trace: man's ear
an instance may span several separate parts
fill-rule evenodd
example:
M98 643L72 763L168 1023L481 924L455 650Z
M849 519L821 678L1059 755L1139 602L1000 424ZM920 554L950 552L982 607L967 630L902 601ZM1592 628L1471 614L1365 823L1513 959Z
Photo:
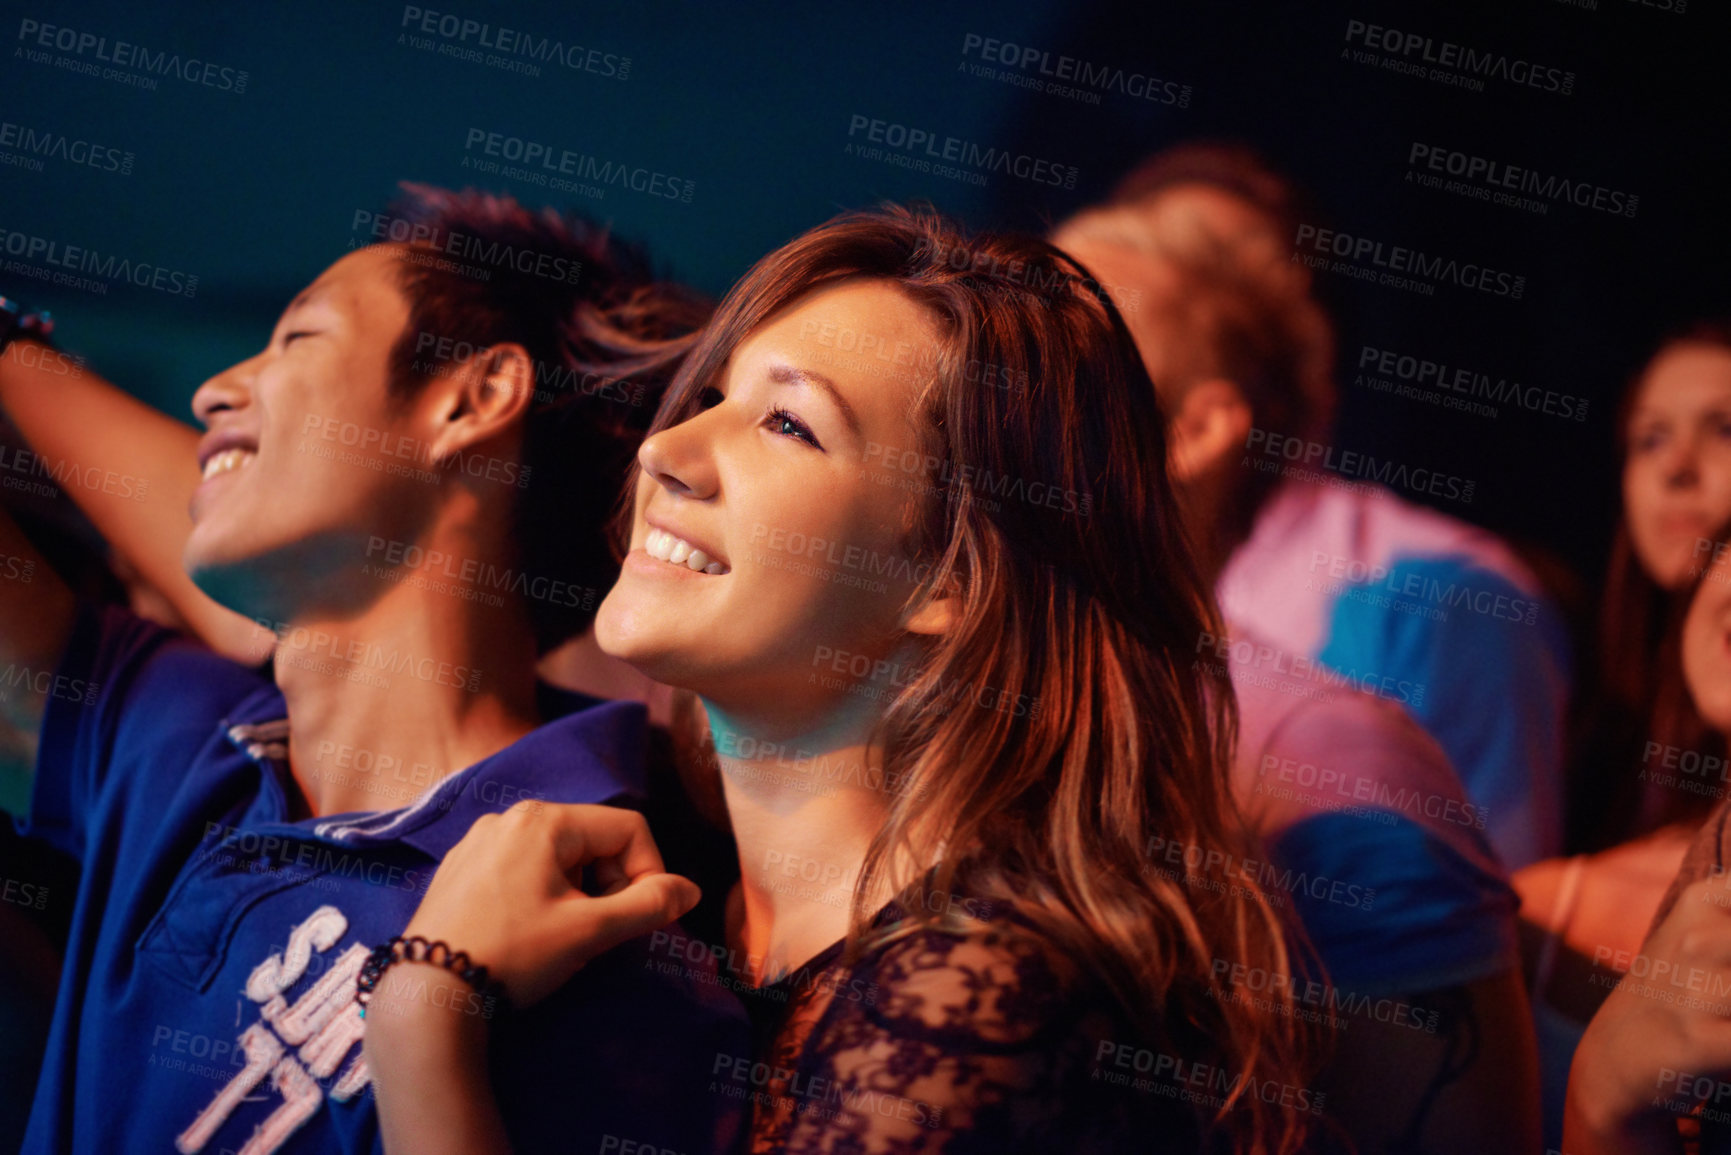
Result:
M1253 416L1249 403L1240 389L1232 382L1223 378L1209 378L1190 386L1181 397L1169 424L1169 465L1172 478L1180 484L1189 483L1212 473L1224 464L1243 446L1252 427Z
M507 342L481 349L459 365L446 379L447 387L440 391L432 417L438 425L430 443L435 461L468 450L520 424L533 401L535 379L533 362L523 346Z

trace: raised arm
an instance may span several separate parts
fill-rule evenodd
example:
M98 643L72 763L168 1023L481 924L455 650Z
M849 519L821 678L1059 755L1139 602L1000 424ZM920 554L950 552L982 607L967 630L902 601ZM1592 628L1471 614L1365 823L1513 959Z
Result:
M30 337L14 340L0 356L0 406L47 468L114 549L163 595L200 639L222 654L252 664L270 652L270 631L223 607L198 590L181 567L181 551L192 528L187 505L200 480L196 451L199 434L104 380L73 359Z
M1595 1015L1576 1050L1570 1073L1564 1120L1564 1149L1572 1155L1657 1155L1684 1150L1675 1121L1705 1097L1712 1108L1731 1077L1731 1001L1726 1001L1728 963L1731 959L1731 906L1726 874L1718 874L1689 885L1644 943L1632 966Z
M4 507L0 505L0 722L17 732L24 741L17 744L33 748L56 672L70 636L75 610L73 594L18 527ZM28 781L0 780L0 808L19 814L28 803Z

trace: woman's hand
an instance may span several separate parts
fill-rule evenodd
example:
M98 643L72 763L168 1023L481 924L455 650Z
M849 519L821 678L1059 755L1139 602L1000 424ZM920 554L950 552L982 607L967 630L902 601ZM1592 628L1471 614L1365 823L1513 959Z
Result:
M1571 1070L1565 1119L1564 1151L1577 1155L1601 1152L1670 1152L1680 1150L1672 1104L1686 1102L1691 1108L1705 1096L1711 1107L1731 1102L1731 989L1731 877L1696 882L1681 893L1674 908L1644 944L1635 969L1623 979L1596 1014L1578 1047Z
M700 897L695 883L667 873L641 814L612 807L522 802L502 815L484 815L444 858L405 933L443 941L488 969L517 1007L529 1006L558 988L588 960L619 943L661 927L689 910ZM506 1155L512 1148L486 1075L487 1010L455 974L431 964L404 961L387 968L367 1007L364 1047L373 1078L385 1150L423 1155ZM600 895L587 895L574 882L587 866Z
M515 1007L530 1006L558 988L588 960L618 944L666 925L693 907L701 896L696 884L667 872L642 815L617 807L525 801L500 815L483 816L444 858L405 933L447 942L498 979ZM600 894L587 895L576 884L587 866Z

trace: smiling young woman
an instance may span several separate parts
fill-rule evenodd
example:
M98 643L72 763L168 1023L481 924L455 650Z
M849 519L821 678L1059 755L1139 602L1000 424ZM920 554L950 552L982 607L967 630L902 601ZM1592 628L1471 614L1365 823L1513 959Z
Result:
M1121 318L1064 254L1033 237L966 235L934 213L893 208L838 217L762 259L729 295L680 372L639 455L629 556L596 621L603 649L703 700L743 876L729 902L727 957L744 957L763 1079L734 1080L754 1097L754 1150L1297 1150L1315 1109L1289 994L1251 1005L1220 977L1235 964L1281 976L1294 970L1227 784L1234 701L1225 675L1193 659L1200 638L1219 634L1213 603L1190 557L1169 482L1162 414ZM564 876L584 859L574 817L543 823L544 836L479 827L435 880L409 930L468 950L512 991L541 991L578 965L585 898ZM488 1097L473 1064L432 1074L404 1056L448 1047L453 1025L408 1009L369 1029L387 1145L483 1143L490 1131L424 1127L408 1116L430 1100L471 1105ZM487 881L490 863L541 859L545 883L509 889ZM658 863L614 857L607 876L628 889L653 875ZM786 886L785 863L817 864Z

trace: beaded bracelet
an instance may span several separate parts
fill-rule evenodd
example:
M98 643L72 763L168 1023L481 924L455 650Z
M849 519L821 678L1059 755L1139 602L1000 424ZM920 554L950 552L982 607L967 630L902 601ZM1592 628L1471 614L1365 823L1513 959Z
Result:
M0 295L0 354L13 340L28 338L46 342L54 327L52 315L47 310L25 311L17 300Z
M367 1005L385 970L395 963L406 961L430 963L450 971L481 995L497 999L502 1006L510 1008L503 985L489 975L487 967L473 964L465 952L453 951L445 942L422 937L398 935L373 949L362 966L357 982L355 1000L360 1006L360 1018L365 1018Z

